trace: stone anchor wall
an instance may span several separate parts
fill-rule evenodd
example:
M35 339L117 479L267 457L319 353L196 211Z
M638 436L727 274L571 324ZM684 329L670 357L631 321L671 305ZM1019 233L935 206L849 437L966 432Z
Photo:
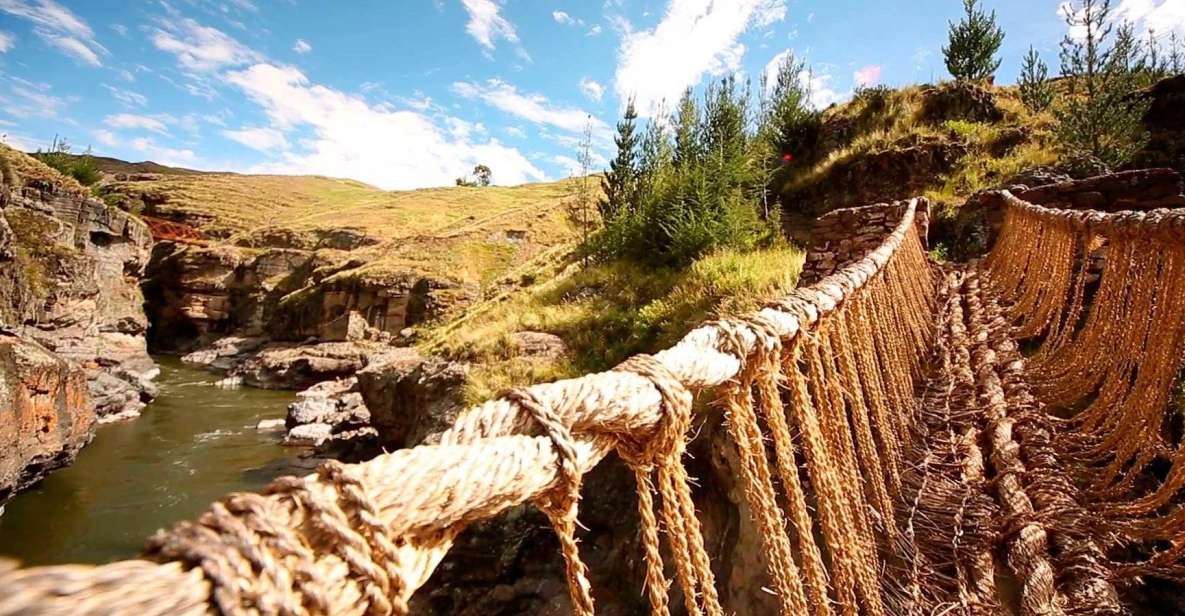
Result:
M1032 188L1021 187L1012 191L1017 198L1035 204L1058 209L1085 209L1111 212L1128 210L1141 211L1160 208L1185 207L1185 186L1180 175L1170 169L1142 169Z
M889 204L885 203L859 207L834 210L818 218L812 230L811 241L800 277L799 286L809 285L834 272L845 265L863 257L880 245L899 223L907 208L904 202ZM920 205L915 216L920 236L925 244L929 226L929 205Z

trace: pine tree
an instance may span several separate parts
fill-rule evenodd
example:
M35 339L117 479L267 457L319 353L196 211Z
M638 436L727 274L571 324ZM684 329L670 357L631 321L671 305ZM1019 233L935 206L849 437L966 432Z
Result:
M593 185L590 178L593 162L592 133L592 119L589 115L577 151L577 162L579 167L576 171L580 176L574 180L572 195L567 204L567 213L570 221L580 229L583 246L588 247L594 221L593 216L594 209L597 205L593 193ZM584 265L588 266L588 254L586 251L583 258Z
M1020 96L1025 106L1034 112L1044 111L1050 107L1054 98L1053 88L1048 81L1048 67L1031 45L1029 50L1024 58L1019 83Z
M610 168L602 178L601 185L605 196L598 201L598 208L603 220L610 220L620 211L636 208L639 170L638 165L638 154L639 138L635 132L637 115L633 98L628 101L622 120L617 125L617 134L615 138L617 154L614 160L610 162Z
M1147 100L1133 95L1139 87L1138 47L1130 25L1122 25L1116 30L1110 20L1111 9L1110 0L1079 0L1080 6L1069 5L1066 11L1066 22L1072 31L1081 33L1080 37L1066 36L1061 45L1061 71L1070 89L1064 103L1057 111L1059 123L1057 131L1063 157L1071 160L1089 156L1111 166L1119 166L1129 161L1148 139L1141 120L1149 104Z
M1002 62L996 56L1004 38L1004 33L997 24L995 12L988 14L980 10L977 6L978 0L964 0L965 13L962 21L949 25L949 44L942 49L946 66L951 75L957 80L982 80L992 77Z
M1142 60L1143 69L1148 72L1149 76L1152 81L1158 81L1169 75L1169 68L1168 58L1163 55L1160 41L1157 37L1154 30L1150 28L1147 33L1147 40L1145 44L1145 49Z
M766 193L763 197L764 218L771 219L780 211L769 204L781 191L794 167L794 161L807 156L817 143L821 114L810 106L809 76L804 80L804 74L808 74L804 63L788 53L779 64L776 75L769 81L764 75L761 86L763 94L759 140L764 149L762 153L764 168L768 177Z
M1167 63L1172 74L1181 74L1185 67L1185 57L1182 52L1181 45L1177 34L1175 31L1170 34L1170 42L1169 55Z
M681 99L675 119L674 140L674 165L678 168L688 167L695 164L699 159L699 112L692 90L688 88Z

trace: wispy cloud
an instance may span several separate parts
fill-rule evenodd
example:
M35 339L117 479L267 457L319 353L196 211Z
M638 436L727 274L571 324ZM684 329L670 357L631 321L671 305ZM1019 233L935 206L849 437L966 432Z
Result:
M249 127L236 130L225 130L221 132L223 136L242 145L259 151L268 152L279 150L286 150L290 147L285 135L281 132L272 128L254 127Z
M180 65L186 69L199 72L210 72L224 68L240 66L263 59L261 54L240 43L236 39L213 27L205 26L190 18L160 20L160 26L152 36L153 43L158 49L174 54L177 58Z
M0 31L0 53L4 53L12 49L15 44L15 36L9 32Z
M513 45L519 55L525 59L530 60L529 56L521 45L515 26L500 14L501 6L493 0L462 0L462 4L470 17L466 27L467 32L486 50L487 56L496 49L496 42L500 39L504 40Z
M641 114L651 115L663 101L674 101L685 88L699 83L706 74L721 74L738 70L746 48L738 40L750 26L767 27L786 16L785 0L738 0L726 3L709 0L670 0L664 17L653 30L637 31L625 19L617 18L615 24L623 37L616 71L615 88L621 100L634 96Z
M462 97L481 100L487 104L505 112L537 124L553 126L569 132L580 133L590 124L595 137L604 137L610 134L610 129L604 122L577 108L553 106L545 96L520 93L515 86L497 79L492 79L483 83L459 82L453 84L453 91Z
M598 82L588 77L585 77L580 80L579 85L581 92L589 99L595 102L600 102L604 94L604 86Z
M34 33L48 45L90 66L102 66L101 56L106 56L109 52L96 40L94 32L86 22L67 8L62 6L53 0L0 0L0 12L4 12L29 21L34 25Z
M1115 9L1114 14L1115 19L1133 22L1143 30L1152 30L1159 36L1166 35L1172 32L1176 32L1180 35L1185 33L1185 0L1121 0Z
M108 85L102 83L102 87L108 91L112 96L116 100L127 107L143 107L147 102L147 98L143 95L137 92Z
M167 114L147 115L142 115L126 113L107 115L104 120L104 124L111 128L122 129L145 130L162 135L169 135L167 124L176 120Z
M297 39L292 49L295 52L299 54L306 54L312 51L312 46L307 42L302 39Z
M16 77L9 77L7 81L7 87L0 90L0 109L11 116L19 118L55 118L66 105L66 100L51 93L51 88L49 84L33 82Z

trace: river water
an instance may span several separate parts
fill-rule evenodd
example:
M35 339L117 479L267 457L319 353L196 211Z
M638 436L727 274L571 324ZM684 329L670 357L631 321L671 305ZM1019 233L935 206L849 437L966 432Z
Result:
M278 475L307 473L297 458L298 451L280 446L277 433L260 433L255 426L261 419L284 418L287 404L294 399L293 393L244 388L231 390L215 387L216 375L190 367L172 358L156 358L161 367L159 396L137 419L98 427L94 440L82 450L74 464L50 474L43 482L9 500L0 519L0 556L14 558L27 565L74 563L101 563L137 556L148 536L158 529L202 513L213 500L229 492L260 489Z

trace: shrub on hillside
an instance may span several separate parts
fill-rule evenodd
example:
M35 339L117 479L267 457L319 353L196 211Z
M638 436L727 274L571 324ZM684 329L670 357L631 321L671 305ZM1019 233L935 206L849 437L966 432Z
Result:
M101 175L93 158L89 147L80 155L72 154L72 148L65 138L61 139L55 136L50 149L44 152L39 149L33 156L52 168L67 176L72 177L84 186L89 186L95 183L100 179Z

